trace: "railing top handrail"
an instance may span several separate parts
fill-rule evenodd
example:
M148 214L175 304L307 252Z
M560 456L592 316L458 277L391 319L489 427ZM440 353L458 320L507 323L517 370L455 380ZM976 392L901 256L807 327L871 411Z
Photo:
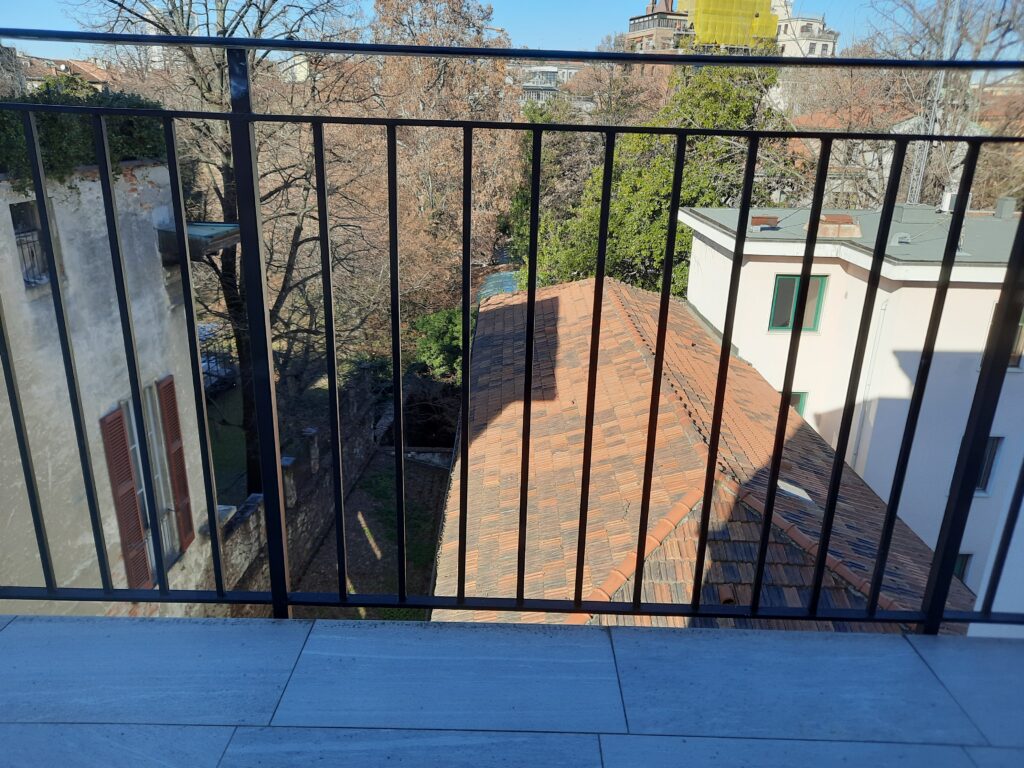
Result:
M375 117L251 112L243 113L170 109L101 107L0 101L0 111L73 114L82 116L137 117L152 119L213 120L231 121L240 119L257 123L302 123L328 125L352 125L382 127L474 129L554 133L596 133L637 134L679 137L715 137L745 139L822 140L845 141L887 141L897 143L927 142L981 144L1024 144L1024 136L1002 135L907 133L793 129L726 129L718 128L641 125L608 125L565 123L540 123L470 119L442 119Z
M429 46L280 39L261 39L237 37L170 36L142 34L8 28L0 28L0 39L115 45L224 48L369 55L477 58L515 60L549 60L583 62L662 64L680 66L741 66L959 70L1024 70L1024 60L909 60L886 58L842 57L832 58L788 58L783 56L683 54L667 52L636 53L632 52L576 51L486 47Z

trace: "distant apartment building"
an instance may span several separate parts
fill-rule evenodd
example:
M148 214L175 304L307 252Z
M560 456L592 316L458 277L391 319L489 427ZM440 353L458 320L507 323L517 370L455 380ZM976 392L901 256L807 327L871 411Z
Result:
M648 3L644 15L631 18L625 38L628 50L639 52L652 52L669 51L685 47L683 41L692 41L693 36L692 15L689 10L675 10L673 0L660 0ZM683 0L680 5L694 5Z
M783 56L803 58L814 57L835 57L840 33L827 26L824 16L806 16L794 14L792 0L773 0L773 12L778 16L777 37L780 52Z
M714 49L738 52L773 43L776 35L776 18L771 11L770 0L661 0L648 4L644 15L631 18L626 36L627 47L632 51L645 52L691 49L710 50Z
M519 86L521 91L519 101L521 106L531 103L542 104L557 100L565 100L581 111L592 112L596 105L591 100L577 96L565 88L584 67L569 63L555 62L523 65L509 68L512 78Z
M728 52L745 52L774 45L777 33L777 16L773 13L770 0L681 0L681 5L691 6L694 31L694 46L701 50L718 49Z
M99 92L110 88L113 78L101 65L89 61L66 59L50 59L18 53L18 61L25 83L25 89L30 92L39 89L46 79L62 75L75 76Z
M835 55L839 33L827 27L822 16L794 16L792 0L661 0L648 4L644 15L631 18L625 39L629 50L641 52L659 52L684 49L718 49L733 52L745 52L760 47L778 44L782 55L793 57L827 57Z
M931 547L936 542L983 352L1020 215L1013 200L1003 198L995 212L969 214L952 279L899 511L901 517ZM866 353L847 461L882 499L888 501L951 218L941 207L897 206L891 230ZM835 445L880 215L868 210L832 210L824 214L816 249L794 386L794 407L830 444ZM752 364L777 390L782 388L791 330L796 322L795 306L808 220L808 210L767 209L754 211L748 229L735 320L734 343L738 355ZM957 567L957 573L975 593L983 586L1024 457L1024 328L1021 324ZM679 220L694 231L688 293L690 304L718 331L723 327L738 218L736 209L683 209ZM1011 598L1024 599L1019 581ZM1013 582L1003 579L1004 592Z

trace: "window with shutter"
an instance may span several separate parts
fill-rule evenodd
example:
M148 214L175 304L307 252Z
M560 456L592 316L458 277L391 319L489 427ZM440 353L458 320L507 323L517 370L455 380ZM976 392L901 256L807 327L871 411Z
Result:
M190 500L183 441L173 376L169 376L156 383L172 494L179 535L180 550L183 554L195 537Z
M125 564L129 589L150 589L153 585L145 531L136 489L136 479L130 452L128 431L123 411L119 408L99 421L103 439L116 516L118 523L123 557Z

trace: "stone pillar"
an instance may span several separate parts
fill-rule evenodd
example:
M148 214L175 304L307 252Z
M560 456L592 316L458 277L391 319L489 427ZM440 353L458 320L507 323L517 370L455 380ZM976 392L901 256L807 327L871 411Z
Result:
M298 499L298 495L295 475L296 461L294 457L286 456L282 456L281 463L283 486L283 494L286 508L291 509L296 506Z

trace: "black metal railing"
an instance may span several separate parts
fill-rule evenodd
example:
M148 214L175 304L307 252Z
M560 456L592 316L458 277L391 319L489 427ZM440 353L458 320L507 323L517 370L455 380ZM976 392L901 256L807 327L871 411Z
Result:
M38 209L45 271L56 273L53 232L35 116L55 112L91 116L135 420L143 423L136 346L112 185L107 120L121 115L154 118L163 122L193 375L216 589L170 590L160 540L157 510L149 504L157 588L143 591L113 587L88 446L79 384L61 281L53 281L52 299L102 587L94 589L57 586L6 326L0 316L0 352L41 563L45 587L0 585L0 599L207 603L272 605L274 616L287 617L293 605L904 623L935 633L943 622L1024 623L1024 613L994 613L993 604L1024 495L1023 466L980 611L947 611L955 566L1024 307L1024 224L1018 224L951 484L923 601L916 610L879 610L879 596L981 147L1024 141L1021 137L720 129L265 114L252 112L249 56L253 50L708 66L825 66L882 69L1017 70L1024 62L916 61L563 52L0 30L0 37L82 43L226 48L231 88L231 113L0 103L0 109L21 112ZM625 603L584 600L584 567L615 140L625 134L650 134L675 140L675 160L669 210L679 210L688 139L721 136L746 146L745 162L711 424L704 499L711 499L716 480L736 313L759 152L765 141L812 140L821 143L794 317L804 317L830 158L834 141L877 141L892 144L894 153L862 311L823 517L809 605L803 608L765 607L760 604L802 328L793 324L770 466L751 605L707 605L701 601L712 504L702 505L692 599L687 603L655 603L642 601L658 420L676 247L676 226L667 227L632 600ZM472 356L470 299L474 131L492 129L525 133L532 144L524 393L516 592L499 598L466 594L469 429L461 429L457 594L450 596L409 595L406 572L405 482L400 310L399 172L397 129L416 126L461 133L464 148L461 415L465 426L470 418ZM350 594L348 587L331 241L325 180L324 127L340 124L383 127L386 139L396 496L397 588L394 594ZM563 600L525 598L535 322L544 136L555 133L598 133L605 148L582 470L574 596ZM910 142L965 143L968 149L865 608L840 610L821 607L825 564L900 178ZM334 506L337 530L338 591L308 594L291 590L254 130L261 123L299 123L311 126L319 213L319 233L329 367ZM187 119L225 121L231 131L259 447L270 591L226 591L221 562L204 379L207 375L197 323L176 138L176 123ZM141 455L147 499L152 499L150 459Z
M239 364L231 330L227 325L214 322L200 323L198 333L202 354L202 367L206 392L211 395L233 387L239 383Z
M36 287L48 284L50 280L50 273L41 243L40 232L36 230L24 232L17 232L15 236L23 280L27 287Z

